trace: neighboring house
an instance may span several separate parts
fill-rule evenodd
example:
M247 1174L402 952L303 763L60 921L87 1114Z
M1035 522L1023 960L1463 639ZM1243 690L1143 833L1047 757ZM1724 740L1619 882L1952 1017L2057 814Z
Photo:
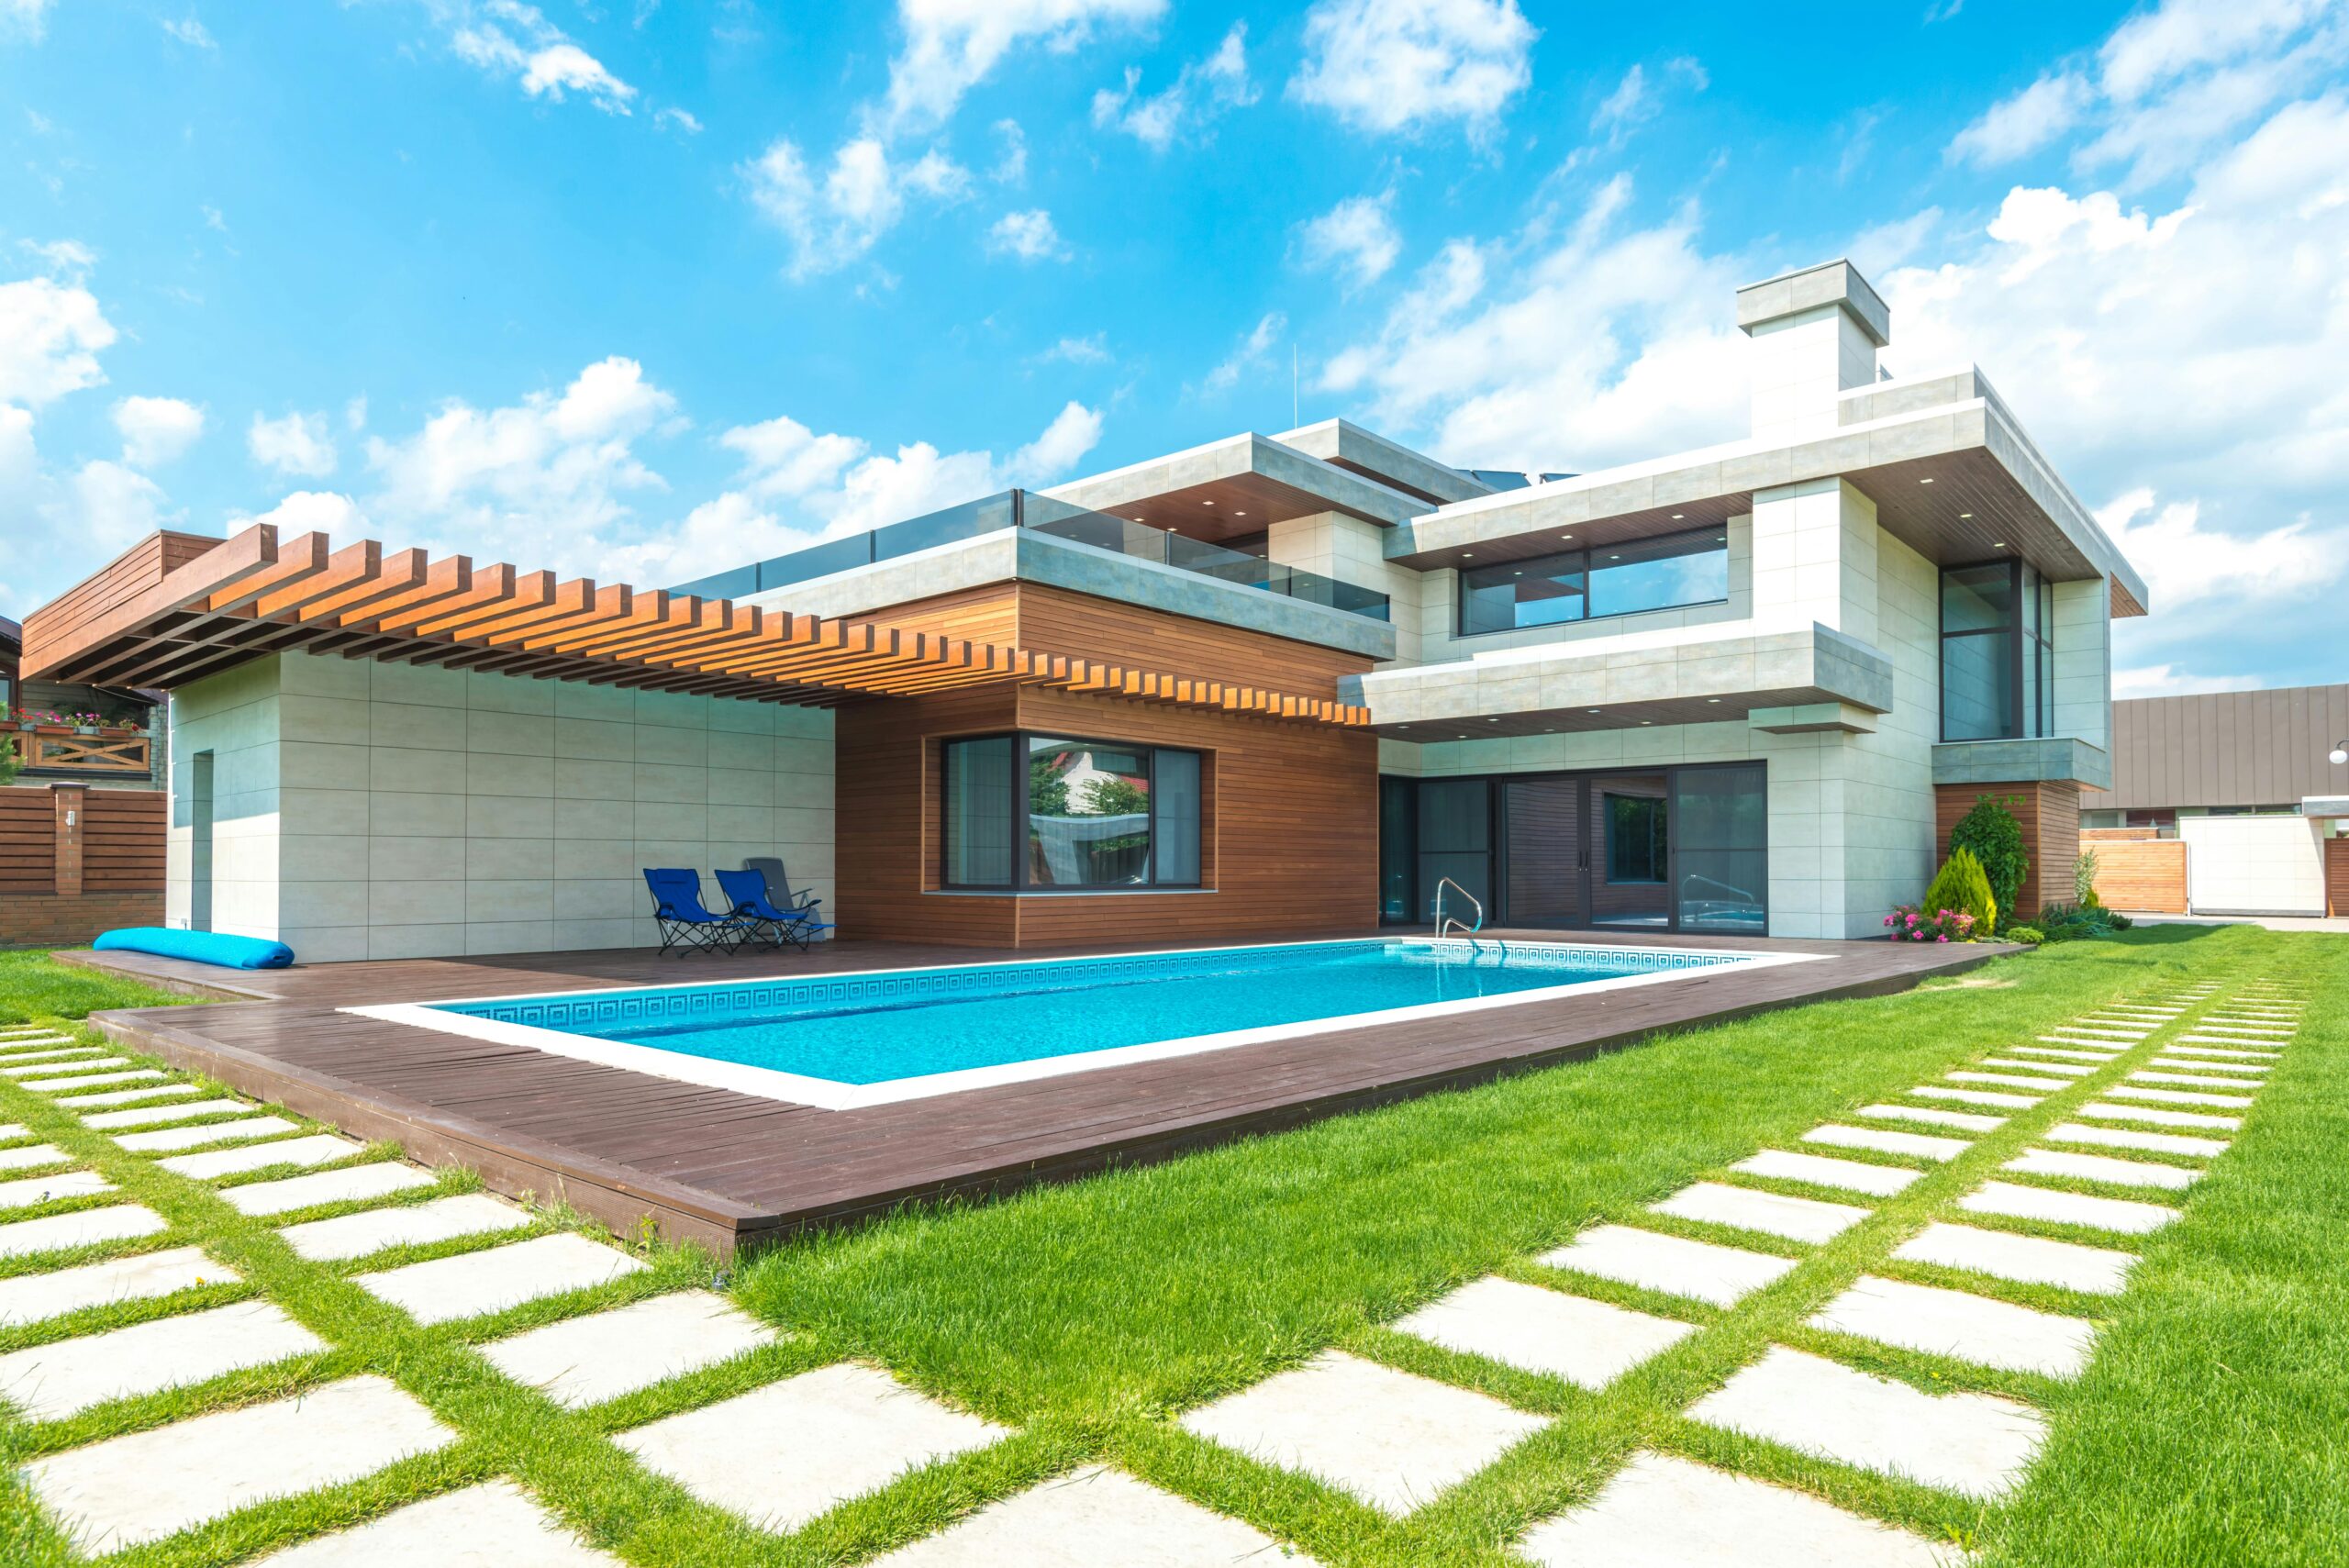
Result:
M2316 915L2349 913L2349 762L2332 760L2349 749L2349 684L2135 699L2114 703L2114 783L2082 817L2100 861L2099 895L2121 907L2168 913Z
M165 696L159 691L21 679L22 629L18 622L0 617L0 746L12 746L24 769L19 779L26 784L61 782L107 788L161 789L169 777L159 720Z
M1010 492L653 594L252 528L174 573L130 558L32 618L32 657L60 676L101 667L173 689L177 751L173 919L283 936L314 958L642 944L651 938L637 869L780 854L829 900L845 936L1007 945L1312 934L1455 913L1512 925L1835 938L1876 936L1891 905L1920 896L1955 817L1991 793L2019 812L2038 872L2030 904L2069 895L2081 789L2110 784L2110 619L2145 612L2145 588L1974 368L1892 380L1878 366L1889 313L1856 271L1838 261L1738 291L1737 318L1754 344L1751 438L1581 475L1460 470L1341 421L1231 439L1036 493Z

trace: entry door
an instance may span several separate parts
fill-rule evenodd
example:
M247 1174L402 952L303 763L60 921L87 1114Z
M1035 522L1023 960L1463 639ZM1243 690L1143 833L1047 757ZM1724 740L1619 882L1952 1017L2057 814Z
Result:
M1506 923L1516 927L1576 927L1587 923L1589 906L1586 884L1585 782L1578 778L1509 779L1504 783Z
M215 754L208 751L195 753L190 762L189 803L191 824L189 929L209 932L213 926L215 806Z

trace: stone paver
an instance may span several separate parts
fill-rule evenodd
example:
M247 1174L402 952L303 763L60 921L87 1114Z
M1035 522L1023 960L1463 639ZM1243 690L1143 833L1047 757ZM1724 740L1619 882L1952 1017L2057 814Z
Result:
M83 1095L59 1096L54 1103L77 1114L93 1109L143 1101L156 1101L169 1097L206 1093L206 1084L187 1083L170 1083Z
M774 1330L744 1314L721 1296L700 1291L685 1291L542 1327L483 1347L482 1353L506 1375L537 1389L559 1404L575 1407L601 1403L662 1381L726 1361L774 1341Z
M2087 1126L2076 1123L2060 1124L2043 1136L2050 1141L2142 1150L2189 1156L2214 1157L2225 1152L2230 1144L2223 1140Z
M2201 1172L2188 1168L2034 1148L2006 1162L2005 1169L2021 1173L2091 1180L2115 1184L2183 1191L2200 1178Z
M94 1089L105 1084L140 1081L153 1081L165 1079L169 1075L158 1069L134 1069L130 1070L95 1073L86 1076L53 1077L21 1082L20 1087L44 1093Z
M2129 1083L2156 1086L2188 1087L2211 1087L2242 1091L2257 1087L2240 1079L2213 1073L2199 1073L2159 1070L2158 1062L2154 1068L2132 1072L2127 1077Z
M2076 1114L2099 1118L2142 1122L2150 1125L2223 1130L2240 1129L2243 1118L2238 1117L2173 1110L2151 1106L2098 1101L2077 1107Z
M2179 1210L2165 1205L2091 1195L1991 1180L1958 1200L1958 1207L1967 1211L2093 1228L2128 1234L2147 1234L2179 1218Z
M2282 1053L2277 1051L2251 1048L2241 1041L2220 1037L2188 1034L2180 1037L2177 1043L2165 1049L2175 1053L2222 1055L2249 1059L2266 1060L2279 1059ZM2205 1049L2188 1051L2187 1047L2200 1047Z
M1803 1140L1835 1147L1854 1148L1920 1158L1938 1162L1952 1161L1972 1147L1969 1140L1919 1134L1828 1124L1803 1133Z
M301 1130L297 1123L276 1116L255 1116L238 1121L178 1128L161 1129L114 1135L116 1143L132 1152L179 1151L222 1141L250 1141Z
M2045 1418L2014 1401L1978 1394L1929 1395L1901 1382L1861 1373L1819 1357L1776 1346L1689 1409L1688 1417L1860 1468L1887 1473L1972 1497L1992 1497L2010 1490L2044 1440Z
M2236 1109L2248 1108L2253 1103L2253 1096L2243 1095L2229 1095L2195 1091L2157 1089L2125 1084L2108 1087L2103 1093L2110 1098L2144 1101L2151 1103L2214 1106Z
M27 1137L30 1135L22 1124L0 1124L0 1141Z
M2004 1125L2006 1118L1977 1113L1954 1111L1937 1108L1877 1104L1864 1106L1853 1114L1872 1118L1893 1119L1958 1128L1972 1131L1989 1131Z
M1520 1545L1520 1552L1541 1568L1956 1568L1962 1559L1914 1535L1845 1512L1806 1494L1653 1453L1636 1454L1586 1506L1535 1527Z
M95 1129L106 1130L217 1115L244 1115L257 1112L261 1107L243 1101L226 1098L216 1098L201 1101L98 1113L83 1118L85 1125Z
M55 1419L110 1400L206 1381L229 1372L325 1350L325 1343L268 1301L247 1301L200 1312L159 1318L110 1331L72 1338L0 1356L0 1395L30 1419Z
M1979 1065L1987 1067L2002 1067L2021 1070L2036 1074L2057 1074L2066 1078L2079 1078L2092 1075L2101 1070L2098 1065L2054 1061L2038 1061L1997 1057L1983 1058Z
M2098 1047L2104 1047L2102 1054L2109 1058L2126 1053L2124 1048L2111 1040L2059 1032L2035 1037L2043 1044L2080 1049L2084 1051Z
M1943 1075L1947 1080L1958 1083L1976 1083L1993 1086L2003 1085L2011 1088L2058 1091L2075 1086L2066 1078L2013 1073L1998 1073L1972 1070L1954 1070Z
M1864 1275L1809 1320L1813 1328L1846 1333L1926 1353L1945 1355L1991 1367L2034 1372L2063 1378L2076 1377L2092 1354L2095 1328L2088 1322L1959 1292Z
M499 1479L415 1503L353 1529L304 1542L257 1561L250 1568L622 1568L621 1560L584 1542L513 1483Z
M1586 1273L1674 1296L1685 1296L1725 1307L1774 1282L1797 1266L1798 1261L1617 1225L1599 1225L1579 1234L1570 1243L1539 1257L1542 1264Z
M356 1276L354 1283L428 1325L490 1313L545 1296L588 1288L647 1268L640 1260L573 1233L558 1233L464 1254Z
M37 1322L66 1313L125 1301L164 1296L207 1284L238 1283L239 1276L232 1270L209 1259L198 1248L187 1247L0 1280L0 1325L13 1326Z
M2224 1074L2238 1083L2247 1083L2256 1086L2271 1070L2267 1063L2207 1058L2162 1056L2154 1058L2149 1065L2152 1069Z
M819 1369L614 1436L614 1442L703 1500L774 1531L794 1529L841 1503L876 1489L910 1469L991 1444L1008 1435L1002 1428L936 1403L876 1370L845 1363Z
M1731 1170L1753 1176L1796 1181L1882 1196L1895 1195L1920 1179L1922 1173L1902 1168L1776 1150L1765 1150L1731 1166Z
M2104 1051L2061 1046L2019 1045L2008 1049L2021 1054L2089 1062L2105 1062L2118 1058L2122 1052Z
M1476 1355L1531 1372L1555 1376L1594 1390L1697 1331L1694 1326L1559 1292L1494 1277L1470 1284L1391 1325L1396 1329L1453 1351Z
M1500 1456L1547 1422L1481 1395L1333 1351L1326 1351L1312 1362L1185 1415L1180 1423L1193 1434L1274 1465L1305 1473L1395 1516L1407 1515Z
M1206 1568L1217 1564L1262 1564L1264 1568L1317 1568L1312 1558L1283 1551L1277 1543L1241 1521L1219 1515L1113 1470L1090 1466L994 1504L942 1531L878 1559L872 1568Z
M94 1048L76 1048L72 1050L35 1052L11 1059L0 1068L0 1073L20 1078L55 1076L70 1069L76 1073L129 1066L128 1058L102 1055Z
M2165 1048L2164 1054L2197 1058L2211 1058L2252 1062L2265 1066L2281 1058L2279 1052L2216 1045L2200 1048L2181 1045Z
M1905 1092L1911 1096L1957 1103L2015 1109L2028 1108L2039 1104L2042 1096L1953 1088L1932 1085L1921 1085Z
M1983 1273L2020 1283L2052 1284L2091 1294L2116 1294L2125 1287L2127 1273L2138 1259L2133 1253L1946 1223L1933 1223L1893 1251L1893 1258Z
M412 1206L381 1209L288 1226L279 1232L297 1254L317 1262L360 1258L392 1246L427 1245L471 1235L526 1228L533 1222L525 1211L481 1195L462 1195Z
M318 1134L260 1146L235 1148L163 1158L154 1162L160 1169L204 1181L279 1164L320 1165L363 1152L364 1144L332 1134Z
M190 1418L29 1462L23 1472L33 1493L85 1552L113 1551L160 1538L252 1504L361 1478L410 1455L442 1448L457 1436L388 1380L370 1375L343 1380L284 1400Z
M0 1211L65 1198L95 1195L117 1190L114 1185L94 1171L76 1170L49 1175L0 1182Z
M169 1228L161 1217L137 1205L120 1205L68 1212L0 1226L0 1257L17 1256L158 1233Z
M393 1160L336 1171L224 1188L220 1196L242 1213L258 1216L274 1215L319 1205L384 1197L399 1192L433 1184L437 1179L431 1173Z
M1699 1182L1651 1207L1650 1212L1815 1242L1824 1242L1868 1218L1873 1211L1865 1207L1791 1196L1715 1183Z

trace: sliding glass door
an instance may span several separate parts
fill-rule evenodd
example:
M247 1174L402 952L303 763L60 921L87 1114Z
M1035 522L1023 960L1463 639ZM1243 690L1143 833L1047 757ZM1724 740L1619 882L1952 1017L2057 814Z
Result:
M1763 762L1666 767L1642 772L1502 775L1432 780L1389 777L1382 781L1382 918L1391 924L1426 924L1433 918L1436 887L1447 876L1485 904L1488 924L1527 928L1636 929L1759 935L1766 933L1768 873L1766 776ZM1472 914L1456 895L1447 895L1446 913Z

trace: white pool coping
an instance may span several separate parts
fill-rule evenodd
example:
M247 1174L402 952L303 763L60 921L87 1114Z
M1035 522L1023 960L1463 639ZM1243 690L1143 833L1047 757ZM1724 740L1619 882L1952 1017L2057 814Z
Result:
M1731 962L1543 987L1519 992L1336 1016L856 1084L648 1046L447 1011L451 1006L568 997L605 991L633 993L774 983L777 975L442 999L431 1004L379 1004L339 1008L343 1013L503 1044L759 1097L831 1110L855 1109L1354 1029L1413 1022L1561 998L1826 959L1827 955L1612 943L1495 941L1482 945L1604 955L1621 951L1728 959ZM1236 944L1219 948L1145 950L1123 952L841 972L843 978L863 979L936 971L1355 944L1370 940L1469 948L1478 944L1460 938L1337 938L1311 942Z

